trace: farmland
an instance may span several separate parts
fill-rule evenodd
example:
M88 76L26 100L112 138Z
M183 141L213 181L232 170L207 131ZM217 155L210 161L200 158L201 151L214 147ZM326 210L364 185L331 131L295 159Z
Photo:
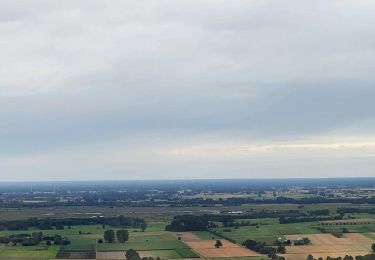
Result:
M311 241L311 245L293 246L288 246L286 249L286 253L285 255L287 259L305 259L309 253L310 254L317 258L320 257L325 257L329 256L334 257L343 257L346 255L363 255L368 254L371 250L371 245L375 241L359 233L349 233L344 235L340 239L330 234L318 234L310 235L312 234L289 235L286 236L287 239L295 239L298 237L308 237Z
M343 254L362 255L370 253L375 237L375 208L372 198L373 189L356 187L350 190L344 185L331 188L309 185L304 187L272 186L230 186L220 187L212 186L208 192L204 190L208 188L203 184L201 189L191 186L182 191L169 187L154 189L147 189L137 186L141 190L117 191L112 188L97 190L86 190L85 186L78 190L61 190L57 193L45 192L3 192L0 201L0 236L5 243L0 243L0 260L11 259L30 260L43 259L125 259L126 252L133 248L141 257L172 259L258 260L269 259L268 253L246 248L242 243L250 240L276 251L277 246L288 240L293 241L302 238L309 238L312 243L304 245L293 245L285 244L285 253L279 252L270 258L282 257L293 260L305 260L308 253L316 257L338 256ZM122 243L117 239L108 242L103 234L111 230L115 233L125 229L128 233L128 239ZM47 240L39 240L37 245L25 245L37 232ZM23 198L22 206L9 207L8 201L15 198ZM72 198L81 202L77 205L73 202L56 203L57 198ZM57 236L68 242L63 245L53 240ZM28 205L33 199L47 203ZM22 242L14 243L19 235L23 238ZM133 198L130 202L126 200L126 196ZM220 245L216 246L218 240Z

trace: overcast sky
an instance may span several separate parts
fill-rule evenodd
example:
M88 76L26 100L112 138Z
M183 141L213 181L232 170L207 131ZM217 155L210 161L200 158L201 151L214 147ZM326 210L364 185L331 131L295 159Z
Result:
M328 1L207 0L133 1L36 1L0 0L0 181L55 180L232 178L375 176L375 1Z

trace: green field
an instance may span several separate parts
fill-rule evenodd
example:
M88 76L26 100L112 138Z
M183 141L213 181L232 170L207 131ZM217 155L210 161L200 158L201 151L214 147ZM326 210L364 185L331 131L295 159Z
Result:
M177 248L175 251L183 258L199 258L199 256L194 252L190 249L186 248Z
M158 257L159 257L163 259L177 259L182 258L181 255L174 250L152 250L154 251L149 251L151 256L155 258Z
M176 239L173 235L166 233L167 234L159 235L132 236L130 237L129 241L124 244L97 244L97 251L121 251L131 249L142 251L155 250L172 250L182 248L188 248L186 244Z
M53 258L55 257L59 248L58 246L52 246L48 247L42 246L32 246L28 247L18 246L4 246L0 248L0 259L3 260L7 259L12 260L20 259L25 260L43 260Z
M302 205L292 204L246 204L238 206L234 206L226 207L219 205L204 208L200 207L183 207L172 211L171 208L162 206L158 207L140 207L136 209L127 206L121 207L91 206L70 206L46 208L0 208L0 220L12 220L25 219L33 217L42 218L50 217L57 218L87 218L87 213L93 212L102 213L104 217L122 215L126 216L139 217L148 220L148 223L152 222L159 223L166 223L176 215L186 214L186 210L188 210L194 214L207 214L209 210L213 212L232 211L268 210L294 210L298 209L304 212L325 208L335 212L337 208L349 207L353 207L353 204L347 203L322 203L318 204L309 204L305 205L301 208L297 208ZM355 205L356 208L370 208L374 206L366 204ZM374 218L373 214L371 217Z
M193 231L192 233L196 235L198 237L203 240L214 240L219 239L221 238L209 232L205 231Z
M149 251L152 257L158 257L166 259L170 259L193 258L199 258L199 256L191 250L187 248L178 248L174 250L155 250Z
M52 236L56 234L66 237L70 240L71 244L65 247L63 251L72 252L91 251L95 248L99 251L124 251L128 249L134 249L140 251L147 251L154 257L158 256L165 259L190 258L199 257L189 247L170 233L165 231L165 226L170 222L172 214L178 214L177 212L186 212L186 208L176 209L154 207L156 208L140 208L136 215L140 217L148 216L146 232L140 232L139 229L129 228L130 238L125 244L98 244L98 239L103 239L103 234L106 229L116 229L109 226L95 225L86 225L67 227L60 230L42 230L32 229L24 231L0 231L0 236L5 236L42 231L44 235ZM335 224L321 226L319 222L307 222L288 224L279 224L278 218L263 218L259 219L244 219L236 220L240 225L242 221L251 222L252 226L228 227L223 227L221 222L216 223L220 227L212 229L217 233L234 240L239 244L248 239L256 240L271 245L277 238L289 234L305 234L320 233L318 227L324 228L328 232L339 234L344 227L350 232L358 232L363 233L370 238L375 239L375 235L370 233L375 231L375 222L370 223L347 225ZM54 258L59 250L59 246L44 246L28 247L0 245L0 260L34 260ZM242 210L247 211L251 209L258 210L277 210L298 209L307 213L311 210L315 210L323 208L329 208L333 214L338 207L350 206L346 204L313 204L304 206L288 204L277 205L272 204L262 205L249 205L225 207L225 211L232 210ZM60 212L61 208L48 209L58 212L62 216L71 216L72 212L80 211L99 212L105 212L111 215L120 208L98 207L79 207L75 208L67 208L66 212ZM0 209L0 219L7 218L13 214L20 218L31 212L35 214L41 214L46 209ZM206 231L193 231L195 235L203 240L221 239L220 237ZM241 257L239 258L221 258L216 260L260 260L265 257ZM351 214L352 217L375 218L374 214ZM202 208L190 207L192 211L197 212L202 211ZM121 213L130 209L125 207L120 209ZM224 209L216 206L210 209ZM150 221L151 212L155 213ZM367 207L365 204L357 207ZM5 212L5 217L1 214Z
M255 226L242 226L237 229L233 227L222 227L214 229L217 232L227 237L235 240L237 244L240 244L247 239L251 239L267 243L265 244L271 245L279 237L289 234L309 234L320 233L320 231L312 228L312 222L303 223L283 224L279 224L278 219L252 219L247 221L249 221L252 223L260 223L259 228Z

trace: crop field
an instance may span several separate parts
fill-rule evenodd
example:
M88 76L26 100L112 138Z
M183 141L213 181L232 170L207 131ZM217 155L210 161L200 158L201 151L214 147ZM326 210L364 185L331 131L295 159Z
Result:
M119 260L126 259L125 254L124 252L97 252L96 257L97 260L109 260L107 259L115 260Z
M336 257L341 256L350 255L354 256L367 254L371 252L371 245L374 241L366 236L358 233L347 233L349 234L344 234L344 236L340 238L336 237L331 234L313 234L291 235L286 235L285 237L292 240L298 238L305 237L310 238L311 244L307 245L293 246L287 246L285 255L287 259L298 260L302 260L306 259L307 255L310 254L314 256L315 258L322 257L324 258L328 256Z
M0 250L0 260L38 260L55 259L59 251L63 257L89 258L106 259L124 259L124 254L127 249L136 249L142 257L160 257L164 259L200 258L227 260L257 260L266 259L267 257L240 246L243 241L250 239L272 245L278 237L289 238L309 237L312 242L309 246L287 246L287 251L284 256L289 260L305 260L306 256L310 253L317 257L352 255L362 255L370 252L370 247L375 238L375 225L374 214L363 214L363 219L351 219L346 216L345 220L305 222L286 224L280 224L278 218L240 219L236 220L239 226L224 227L221 222L214 222L219 226L212 229L222 236L215 235L207 231L179 232L171 232L165 231L165 227L171 220L165 211L170 210L175 214L180 211L186 213L187 208L177 209L166 208L162 209L155 207L151 209L140 208L141 213L159 212L158 218L147 222L146 232L140 232L139 229L129 228L130 240L123 244L115 243L111 244L107 243L99 244L98 240L103 238L103 234L106 229L117 229L109 226L95 225L66 226L62 229L39 230L35 228L23 231L12 231L6 230L0 231L0 236L6 236L40 231L49 236L60 235L68 238L71 243L62 250L59 250L59 246L44 246L30 247L1 245ZM286 204L282 205L267 204L269 205L259 205L226 207L226 211L238 209L249 210L254 208L259 209L295 209L299 206ZM305 212L318 209L326 204L311 204L299 209ZM214 210L220 210L220 206L207 209L200 208L201 212L209 213ZM218 238L222 241L223 247L217 249L214 245ZM333 211L342 205L337 204L333 205L326 205ZM235 244L225 240L221 236L233 239ZM103 212L112 212L112 208L106 208ZM96 207L92 207L90 212L95 212ZM245 225L241 226L241 222L250 222ZM82 207L77 207L76 211L81 211ZM343 237L333 236L330 232ZM193 206L189 210L196 212ZM343 235L343 228L347 229ZM70 215L69 211L63 214ZM326 230L318 230L322 227Z
M223 239L220 239L222 243L222 247L218 248L215 247L215 240L203 240L194 234L189 232L181 232L176 234L176 235L181 237L182 241L184 241L191 248L196 252L203 257L207 258L224 257L237 257L256 256L260 256L260 254L250 250L243 248L238 245Z
M133 233L128 242L124 244L97 244L97 250L100 257L105 255L109 256L112 254L119 256L126 250L131 249L137 250L141 256L145 256L160 257L166 259L194 258L199 258L199 256L195 253L184 243L178 240L172 233L159 231L160 232L151 232ZM116 252L121 254L115 254ZM122 259L120 258L114 258L117 259Z

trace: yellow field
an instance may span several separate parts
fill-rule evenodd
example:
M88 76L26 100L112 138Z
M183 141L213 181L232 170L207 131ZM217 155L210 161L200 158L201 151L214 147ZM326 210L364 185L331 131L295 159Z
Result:
M314 258L323 257L324 259L328 256L335 257L349 255L355 256L367 254L371 252L371 246L374 241L371 239L361 234L357 233L347 233L342 238L338 238L330 234L326 234L286 235L285 237L292 240L303 237L306 237L310 239L311 243L310 245L296 246L287 246L285 256L287 260L305 260L308 254L314 255Z
M189 232L180 232L175 235L181 237L182 241L186 243L190 247L197 253L203 257L207 258L226 257L237 257L256 256L260 256L260 254L256 252L239 246L224 239L221 240L223 246L220 248L215 248L215 240L202 240L195 235Z

